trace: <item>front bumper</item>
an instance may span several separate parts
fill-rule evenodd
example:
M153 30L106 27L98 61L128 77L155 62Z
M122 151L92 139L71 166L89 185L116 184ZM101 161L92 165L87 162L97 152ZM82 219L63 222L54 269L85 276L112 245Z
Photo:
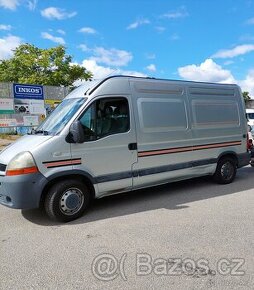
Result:
M24 209L39 208L42 191L48 181L41 173L33 173L35 174L30 174L15 176L0 176L0 204L13 208L18 209Z

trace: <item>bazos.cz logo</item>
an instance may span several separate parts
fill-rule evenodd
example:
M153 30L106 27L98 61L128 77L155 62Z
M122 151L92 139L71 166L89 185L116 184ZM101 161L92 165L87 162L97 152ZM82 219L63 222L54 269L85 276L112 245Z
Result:
M188 258L164 258L160 257L154 258L148 253L137 253L133 265L135 265L135 273L131 273L137 276L146 276L150 275L161 276L190 276L197 277L214 275L231 276L241 276L245 274L244 268L245 260L242 258L221 258L210 265L210 260L203 258L198 259ZM121 279L127 282L127 276L125 272L125 265L127 257L127 252L118 258L111 254L107 253L103 253L95 257L92 263L92 268L91 266L92 273L96 278L102 281L111 281L119 277L123 278ZM134 267L130 268L134 270Z

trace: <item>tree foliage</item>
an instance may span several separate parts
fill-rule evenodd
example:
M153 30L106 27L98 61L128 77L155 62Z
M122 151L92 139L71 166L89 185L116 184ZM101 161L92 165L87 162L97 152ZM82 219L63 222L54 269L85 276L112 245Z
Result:
M92 74L83 67L72 63L72 57L66 54L65 47L60 45L60 46L47 49L42 49L30 44L22 44L14 50L14 54L13 57L7 60L0 60L0 82L10 82L25 83L45 85L64 86L71 86L77 80L87 80L92 78Z
M246 103L246 102L251 100L250 95L249 97L249 92L245 91L242 93L245 103Z

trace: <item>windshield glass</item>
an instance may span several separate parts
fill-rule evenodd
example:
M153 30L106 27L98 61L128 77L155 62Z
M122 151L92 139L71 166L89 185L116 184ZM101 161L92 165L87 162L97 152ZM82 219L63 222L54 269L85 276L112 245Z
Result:
M59 133L65 126L74 115L80 107L84 104L87 99L88 98L70 98L72 99L67 99L63 100L63 102L57 106L55 110L46 118L40 126L36 129L34 133L36 134L53 135Z

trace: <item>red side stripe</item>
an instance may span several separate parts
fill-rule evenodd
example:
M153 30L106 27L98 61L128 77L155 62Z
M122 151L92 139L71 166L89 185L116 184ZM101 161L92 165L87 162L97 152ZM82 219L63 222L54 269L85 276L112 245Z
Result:
M77 159L75 160L71 160L61 161L49 162L45 162L44 165L48 168L54 167L61 166L76 165L81 164L81 159Z
M227 142L210 144L200 145L184 147L172 148L159 150L147 151L138 152L138 157L142 157L158 155L168 154L184 152L201 150L206 149L221 148L231 146L237 146L242 144L242 142L240 141L234 141L230 142Z

